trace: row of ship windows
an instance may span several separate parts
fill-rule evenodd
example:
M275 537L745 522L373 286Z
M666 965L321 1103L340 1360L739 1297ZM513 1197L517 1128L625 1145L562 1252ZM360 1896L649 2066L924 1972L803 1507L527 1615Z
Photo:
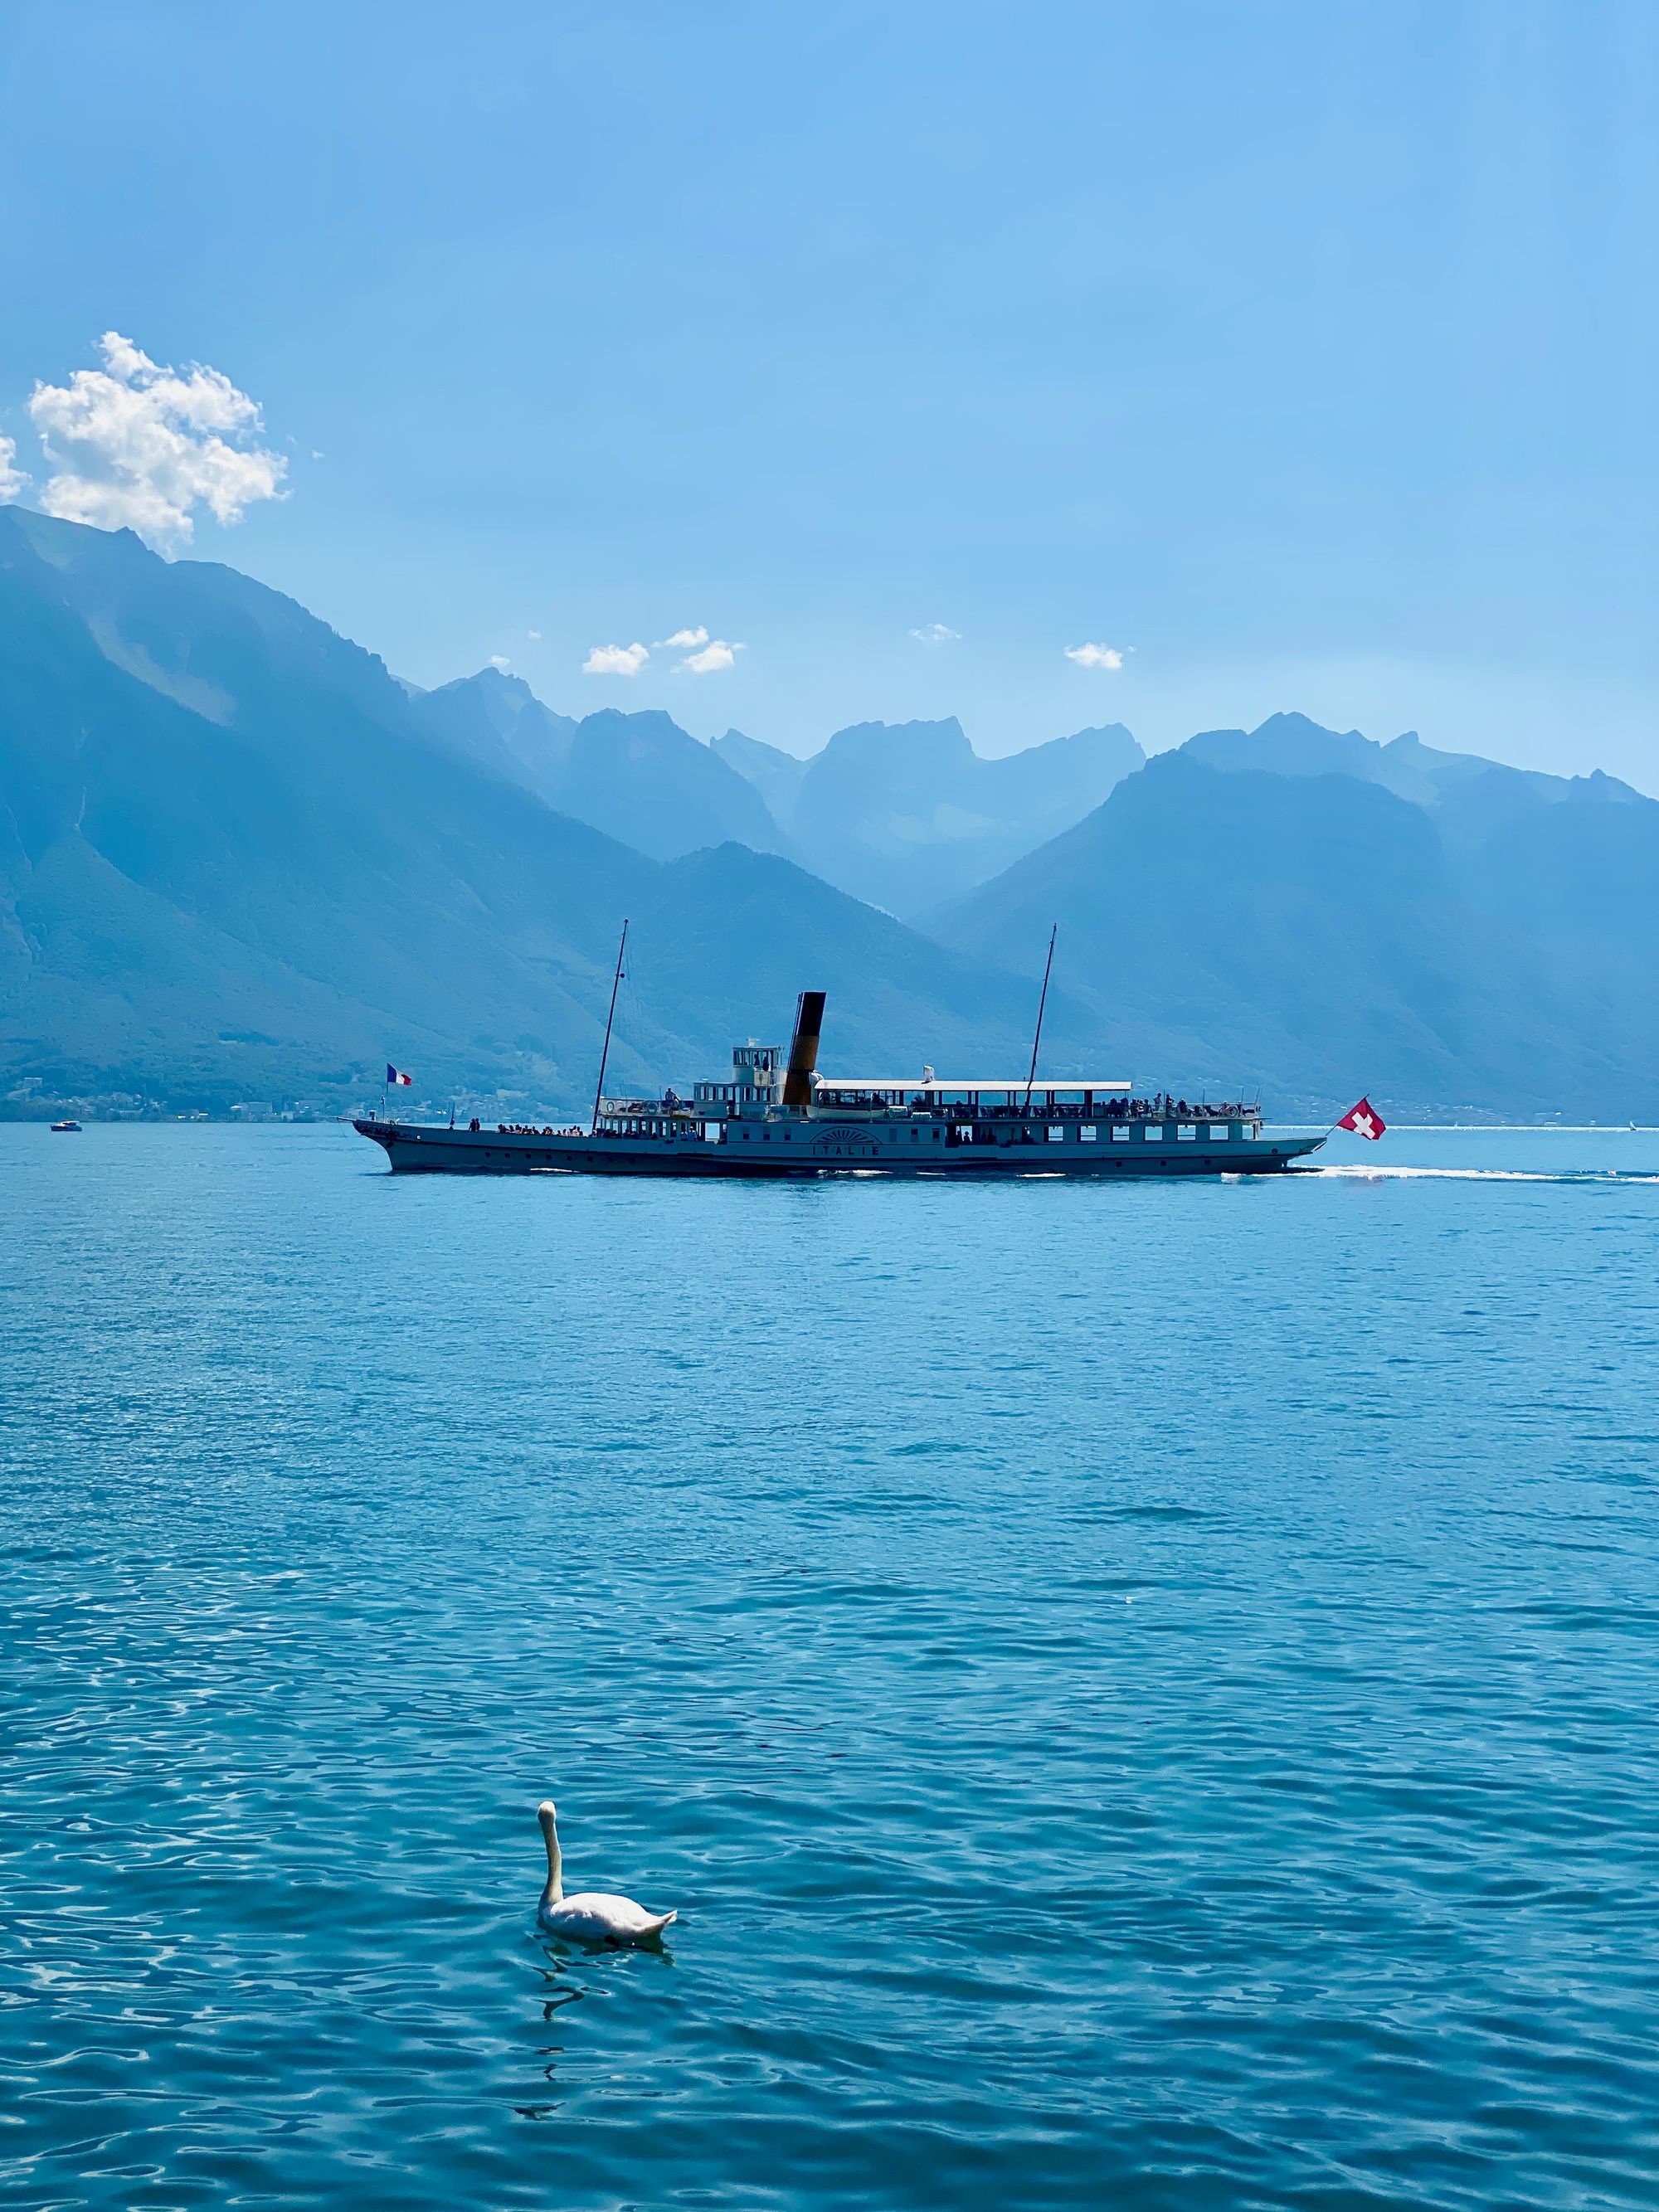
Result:
M1162 1142L1167 1125L1157 1123L1108 1125L1111 1141L1120 1143L1131 1142L1137 1125L1140 1127L1142 1142ZM1230 1125L1223 1122L1204 1125L1177 1124L1176 1131L1176 1140L1197 1141L1204 1133L1211 1141L1228 1140L1231 1133ZM1099 1132L1096 1126L1083 1124L1075 1133L1085 1142L1097 1141ZM1047 1131L1048 1142L1064 1142L1071 1131L1051 1125ZM1247 1125L1241 1128L1241 1135L1252 1135L1255 1132ZM970 1139L975 1133L970 1127L964 1133ZM988 1131L987 1140L994 1141L994 1135Z
M1130 1142L1135 1127L1139 1126L1143 1142L1159 1142L1164 1139L1165 1124L1149 1123L1136 1125L1108 1124L1111 1142ZM1203 1124L1210 1141L1228 1140L1231 1133L1229 1124ZM772 1131L740 1128L735 1133L742 1141L771 1141ZM1197 1141L1200 1135L1200 1125L1176 1125L1176 1140ZM1097 1142L1099 1132L1095 1125L1081 1125L1075 1133L1083 1142ZM1047 1128L1047 1140L1051 1143L1063 1143L1071 1131L1052 1125ZM704 1125L704 1136L710 1141L720 1141L723 1125L717 1122ZM961 1128L958 1141L972 1141L977 1133L970 1124ZM920 1141L924 1133L914 1127L908 1133L911 1142ZM1254 1127L1244 1124L1239 1133L1243 1138L1255 1135ZM933 1141L939 1141L942 1132L936 1128L926 1133ZM987 1131L980 1141L995 1142L994 1133ZM794 1141L791 1133L780 1133L780 1141Z

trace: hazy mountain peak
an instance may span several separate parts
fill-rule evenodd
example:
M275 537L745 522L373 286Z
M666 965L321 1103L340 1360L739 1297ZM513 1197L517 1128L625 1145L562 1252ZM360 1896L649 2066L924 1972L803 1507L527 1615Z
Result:
M21 538L38 558L55 568L82 567L106 561L152 562L160 567L166 566L159 556L151 552L129 527L106 531L45 514L22 505L0 507L0 522Z
M818 763L861 762L873 755L919 769L927 765L978 757L955 715L935 720L915 720L898 724L872 721L847 726L835 732L815 759Z
M1189 758L1224 770L1252 768L1290 776L1341 774L1371 781L1387 781L1380 767L1382 749L1355 732L1336 732L1297 711L1273 714L1252 731L1230 730L1200 733L1178 750Z
M786 831L792 830L794 810L807 764L803 759L732 728L713 742L711 750L758 791L776 823Z
M1480 756L1448 751L1425 745L1414 730L1380 744L1355 731L1333 732L1298 713L1272 715L1255 729L1204 732L1177 750L1188 757L1226 772L1256 769L1291 778L1335 775L1379 785L1434 814L1446 836L1465 840L1484 837L1519 811L1602 795L1599 786L1593 794L1589 777L1565 777L1497 763ZM1614 778L1601 777L1608 792L1638 801L1642 795Z
M823 750L805 763L789 823L811 866L831 881L895 912L917 914L940 904L1092 811L1121 778L1143 764L1141 750L1122 726L1078 732L994 759L980 757L954 715L940 720L854 725L836 732Z
M1339 738L1368 743L1356 728L1339 732L1318 723L1298 710L1279 710L1264 720L1251 734L1259 738L1273 737L1290 738L1310 737L1316 738Z
M660 709L598 708L578 720L548 709L521 678L491 666L447 685L416 703L424 726L444 744L496 775L517 782L546 803L655 858L670 859L691 849L733 839L769 852L784 842L762 796L733 767Z
M166 560L145 546L131 530L110 532L13 507L0 509L0 571L12 571L20 583L30 570L37 587L48 577L58 605L88 630L106 659L152 690L211 720L246 727L274 708L276 684L285 690L281 714L291 716L300 697L321 690L349 694L356 710L374 722L401 713L405 696L379 657L343 637L292 598L218 562Z
M536 697L527 682L521 677L509 671L501 669L492 663L479 669L468 681L524 702L532 702Z
M591 713L576 726L555 803L658 859L672 859L699 848L734 841L760 850L778 851L784 841L758 790L720 754L693 736L661 709L629 711L607 707Z
M489 665L470 675L453 680L424 695L428 699L486 716L492 727L501 729L528 708L550 714L523 678Z
M1381 786L1416 804L1433 807L1451 785L1492 772L1495 764L1474 757L1441 753L1424 745L1415 732L1406 732L1385 744L1366 738L1359 731L1334 732L1294 711L1273 714L1252 731L1235 730L1202 732L1177 750L1188 757L1223 771L1256 769L1293 778L1335 775Z
M580 728L605 738L628 737L678 747L694 746L701 752L709 749L681 726L664 708L629 710L608 706L591 712L580 719Z
M413 702L419 726L447 750L551 803L576 726L569 718L558 715L537 699L523 679L489 665L419 696Z
M1614 804L1643 805L1650 803L1644 794L1628 784L1596 768L1585 775L1571 779L1571 787L1583 791L1584 795L1598 801Z
M712 741L714 750L728 754L732 759L757 757L800 769L806 765L804 758L764 741L753 738L734 727L729 727L722 736Z

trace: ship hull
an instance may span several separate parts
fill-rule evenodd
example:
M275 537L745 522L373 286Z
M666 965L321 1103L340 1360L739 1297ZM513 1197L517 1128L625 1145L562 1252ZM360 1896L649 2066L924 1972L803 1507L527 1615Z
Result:
M1173 1124L1157 1144L997 1143L951 1146L921 1158L906 1157L894 1145L848 1131L840 1144L809 1137L767 1158L753 1158L729 1145L696 1139L661 1139L455 1130L362 1118L352 1122L357 1132L381 1146L394 1173L629 1175L677 1178L798 1179L851 1174L954 1179L1038 1176L1103 1179L1282 1173L1323 1144L1323 1136L1249 1139L1220 1143L1181 1139Z

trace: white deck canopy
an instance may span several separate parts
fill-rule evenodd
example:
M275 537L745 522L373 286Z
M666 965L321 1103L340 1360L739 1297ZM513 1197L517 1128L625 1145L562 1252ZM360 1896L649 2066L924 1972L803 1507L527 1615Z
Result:
M1106 1093L1128 1094L1133 1089L1131 1082L1118 1079L1058 1080L1039 1077L1028 1083L1025 1078L987 1079L851 1079L820 1075L817 1087L832 1091L857 1091L937 1093L970 1091L1024 1091L1029 1087L1033 1092Z

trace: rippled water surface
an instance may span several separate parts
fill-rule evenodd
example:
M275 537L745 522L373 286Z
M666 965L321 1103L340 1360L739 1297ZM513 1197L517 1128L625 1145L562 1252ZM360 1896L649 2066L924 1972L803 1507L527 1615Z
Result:
M390 1179L372 1148L338 1129L0 1128L0 1481L3 1482L0 2187L16 2207L1638 2207L1659 2203L1655 1823L1659 1787L1655 1310L1659 1137L1396 1133L1314 1175L1267 1183L710 1186ZM569 1879L681 1911L663 1954L568 1954L538 1933L538 1798L558 1797Z

